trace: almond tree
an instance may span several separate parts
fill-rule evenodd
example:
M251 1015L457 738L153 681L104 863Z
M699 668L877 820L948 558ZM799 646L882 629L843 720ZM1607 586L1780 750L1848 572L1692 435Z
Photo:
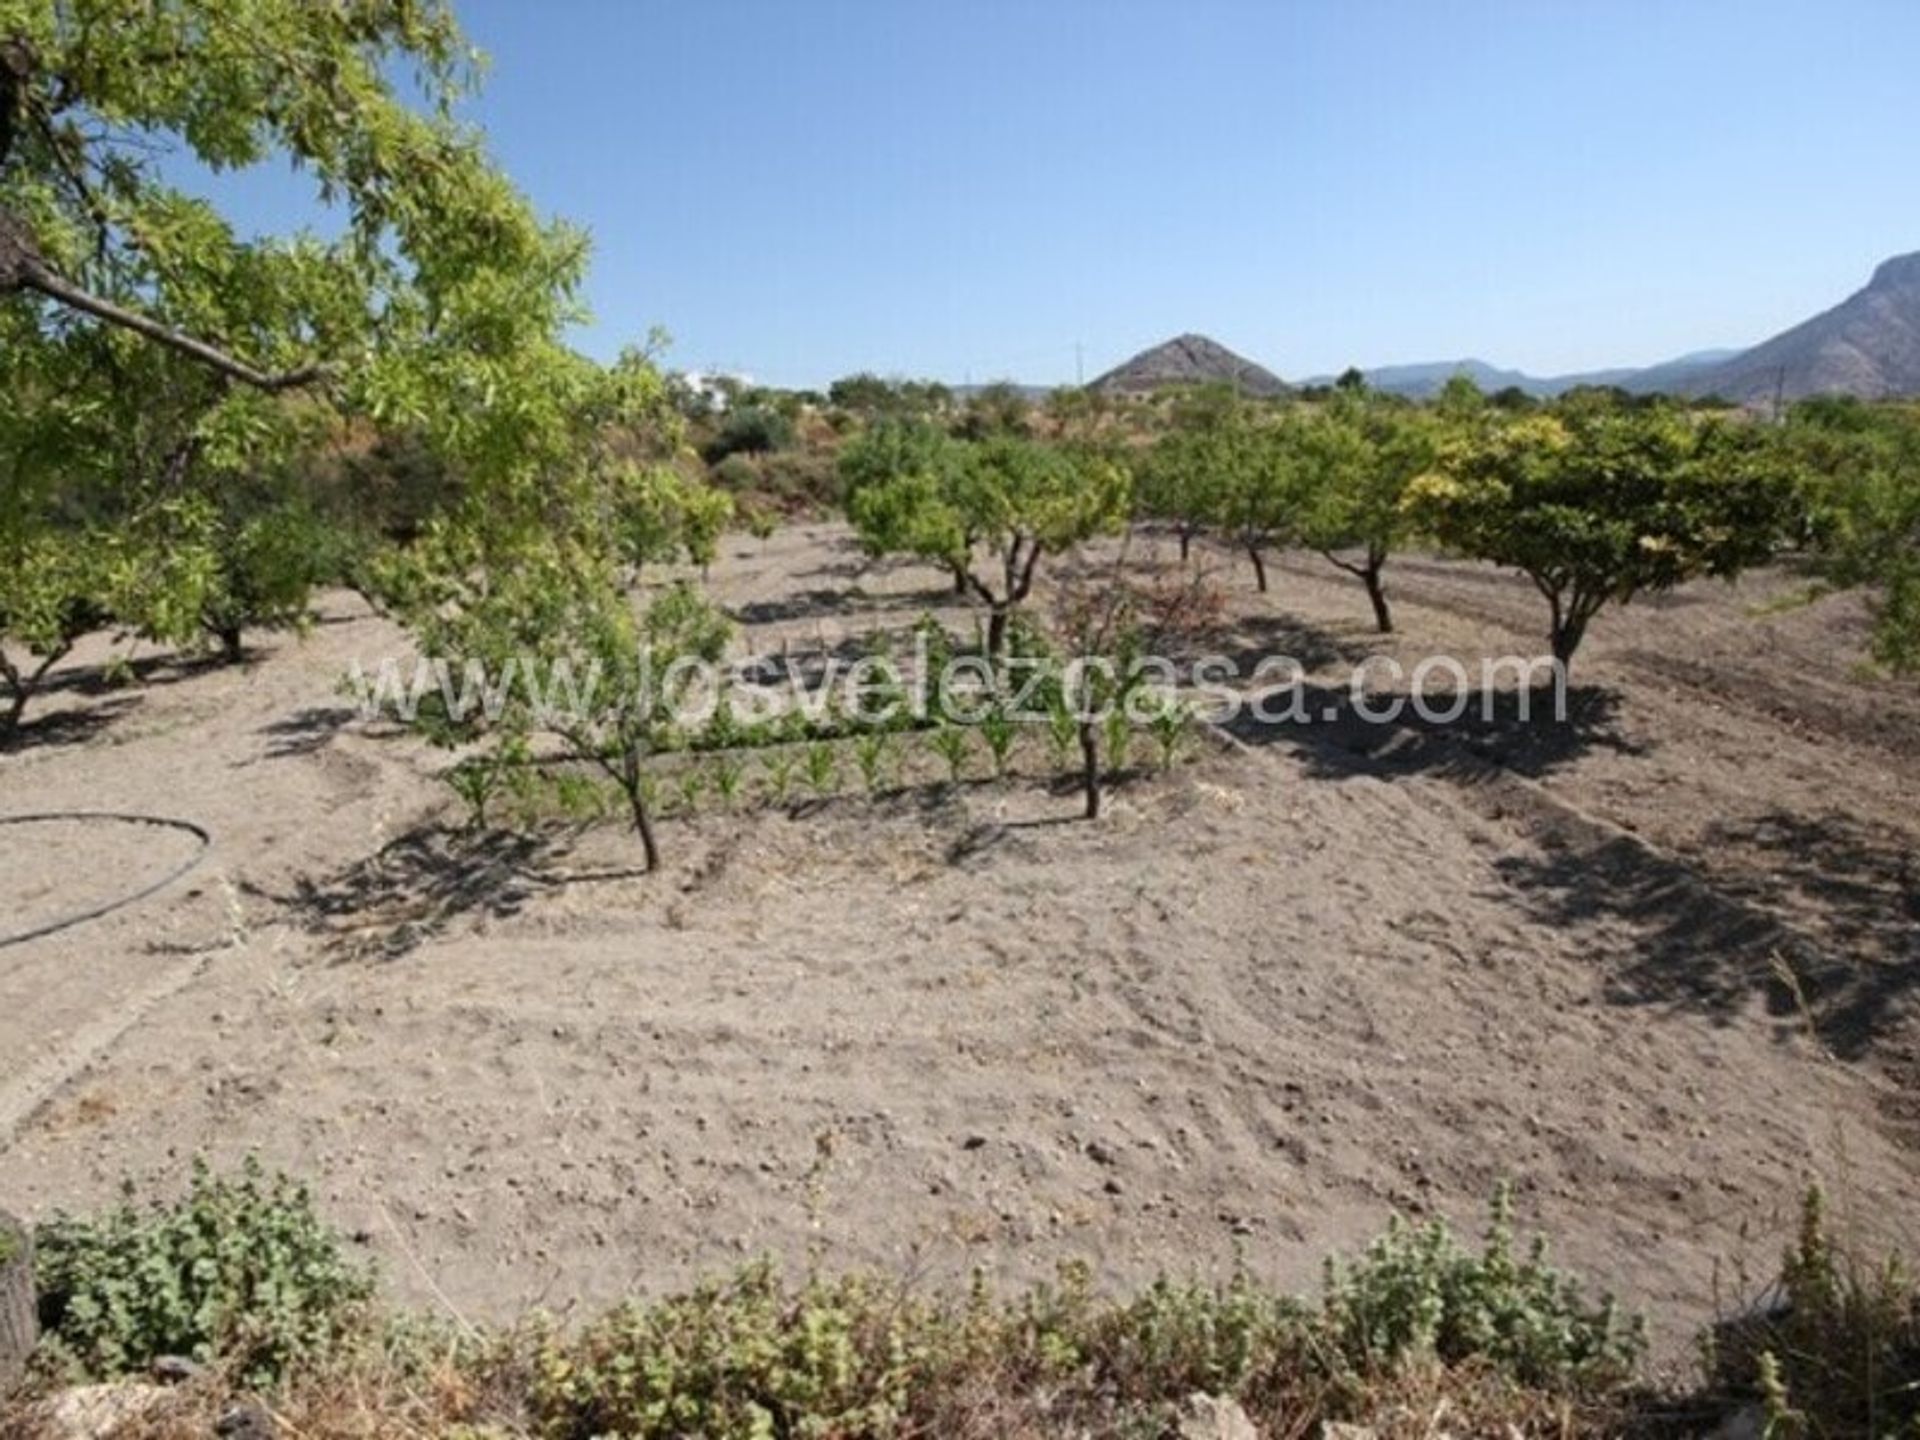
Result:
M195 636L221 567L222 492L287 460L329 415L412 432L461 474L466 490L456 521L507 536L537 534L547 517L537 483L571 440L548 425L561 412L544 397L566 381L563 336L587 250L576 231L541 223L451 111L471 84L474 59L442 0L144 0L0 0L0 390L4 390L8 503L0 509L0 555L85 554L102 562L41 564L0 582L0 652L24 683L87 622L121 624L167 641ZM267 163L306 177L338 235L256 236L224 214L197 177Z

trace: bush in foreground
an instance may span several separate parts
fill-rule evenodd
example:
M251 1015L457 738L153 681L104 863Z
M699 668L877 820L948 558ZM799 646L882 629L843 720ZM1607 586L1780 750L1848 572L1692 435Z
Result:
M1463 1247L1444 1225L1396 1225L1352 1262L1331 1262L1324 1296L1311 1301L1276 1293L1240 1273L1222 1285L1161 1281L1128 1298L1102 1297L1084 1265L1008 1298L977 1281L964 1293L919 1290L871 1274L786 1280L770 1260L674 1297L629 1302L576 1329L541 1318L490 1334L370 1310L370 1282L316 1218L303 1188L250 1166L233 1180L197 1170L188 1196L170 1208L124 1205L98 1221L58 1220L41 1230L47 1381L139 1373L161 1354L189 1354L213 1367L141 1421L143 1440L200 1436L241 1387L267 1394L287 1433L311 1437L444 1436L585 1440L591 1437L1175 1436L1198 1396L1231 1397L1267 1436L1307 1436L1325 1421L1361 1421L1382 1438L1440 1433L1581 1436L1700 1433L1743 1406L1774 1436L1871 1437L1913 1434L1920 1369L1914 1289L1897 1266L1861 1268L1842 1258L1814 1197L1771 1312L1717 1330L1704 1388L1689 1396L1660 1395L1636 1378L1645 1347L1640 1326L1546 1261L1543 1247L1517 1248L1504 1192L1482 1248ZM32 1410L0 1411L0 1433L32 1436Z
M45 1361L67 1375L104 1376L141 1371L163 1355L221 1364L248 1386L271 1385L297 1363L318 1364L346 1340L373 1291L372 1275L344 1258L338 1238L316 1217L307 1189L283 1176L267 1177L251 1160L236 1178L217 1177L196 1161L188 1194L172 1206L138 1207L132 1197L99 1218L56 1217L36 1230L35 1257Z

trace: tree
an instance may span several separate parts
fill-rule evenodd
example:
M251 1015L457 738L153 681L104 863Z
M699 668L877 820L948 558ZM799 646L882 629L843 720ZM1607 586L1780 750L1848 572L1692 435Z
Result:
M1205 529L1225 522L1228 497L1242 480L1242 472L1248 461L1247 419L1243 403L1229 386L1200 387L1177 398L1166 429L1154 442L1142 466L1138 496L1143 514L1174 525L1183 563L1190 558L1192 540Z
M1409 519L1402 502L1410 482L1430 469L1435 457L1434 426L1429 416L1412 406L1373 394L1343 392L1331 399L1311 423L1305 442L1309 455L1308 495L1300 521L1300 538L1340 569L1360 579L1366 589L1380 633L1390 633L1394 626L1382 578L1386 560L1403 538ZM1341 551L1359 551L1356 559L1342 558Z
M1322 462L1314 414L1298 405L1263 423L1240 426L1222 436L1225 481L1221 503L1221 518L1224 528L1251 560L1259 593L1268 592L1266 551L1297 535Z
M1153 678L1142 658L1189 644L1209 632L1218 619L1217 594L1203 575L1193 572L1141 580L1130 565L1129 545L1124 542L1106 558L1084 556L1055 591L1052 607L1054 630L1066 647L1064 656L1044 656L1052 703L1070 724L1079 749L1083 815L1091 821L1101 814L1104 777L1101 743L1106 730L1111 764L1112 724L1118 729L1136 719L1136 702ZM1176 703L1170 694L1161 693L1161 705Z
M1798 505L1791 466L1767 432L1748 424L1695 418L1668 408L1629 411L1582 408L1571 414L1544 414L1479 426L1442 445L1438 468L1409 486L1406 509L1417 524L1450 548L1525 572L1549 603L1551 654L1567 666L1599 609L1706 574L1728 578L1769 558L1792 525Z
M1041 556L1120 525L1126 515L1131 481L1122 465L1092 448L1053 446L1007 434L973 442L948 440L922 426L877 427L842 453L849 517L870 552L912 554L941 564L988 609L987 650L997 660L1005 656L1009 618L1030 595Z
M323 516L311 499L283 481L252 490L229 486L221 492L222 507L213 520L214 575L201 604L201 627L217 642L229 663L244 659L246 630L299 628L308 621L314 589L343 575L345 534Z
M1849 398L1829 397L1801 402L1790 415L1782 438L1807 476L1811 529L1822 573L1839 584L1878 586L1872 647L1875 658L1898 673L1920 672L1920 413L1907 405L1871 405Z
M704 449L704 457L709 464L715 464L733 454L762 455L787 448L793 443L794 429L791 419L770 405L752 404L730 409L722 421L717 433Z
M1031 432L1032 407L1024 393L1010 381L995 381L982 387L969 398L956 429L965 439L982 440L998 435L1025 436Z
M593 767L619 788L650 872L660 865L661 855L650 803L646 761L674 734L678 696L671 682L676 666L686 661L717 662L730 632L724 616L684 583L671 586L635 613L605 552L559 543L538 553L523 553L510 571L494 574L457 606L432 608L420 616L417 630L424 654L478 670L498 698L494 704L449 711L442 703L423 706L415 723L430 737L446 747L484 745L497 765L519 763L541 739L559 744L554 759Z
M551 507L534 485L567 438L544 426L561 412L547 400L570 382L560 334L572 318L586 247L576 231L542 224L451 111L469 87L473 58L442 0L364 0L345 6L297 0L0 0L0 386L8 396L10 490L0 551L22 556L82 554L13 578L0 644L45 659L81 621L112 622L173 642L196 634L222 567L221 492L284 463L328 413L413 435L462 480L451 511L500 535L538 533ZM305 176L333 235L254 236L189 187L193 177L271 162Z

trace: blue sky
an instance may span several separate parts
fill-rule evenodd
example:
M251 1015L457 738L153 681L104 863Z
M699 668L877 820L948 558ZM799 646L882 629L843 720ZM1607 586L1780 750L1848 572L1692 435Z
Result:
M659 323L675 336L669 364L740 369L770 383L813 384L859 369L949 379L1072 380L1080 345L1087 376L1183 329L1206 332L1289 377L1362 364L1475 357L1540 373L1659 360L1703 346L1751 343L1845 296L1887 255L1920 248L1918 1L1655 3L1650 0L1270 0L456 0L493 70L473 110L506 167L545 210L582 222L596 238L586 349L607 356Z

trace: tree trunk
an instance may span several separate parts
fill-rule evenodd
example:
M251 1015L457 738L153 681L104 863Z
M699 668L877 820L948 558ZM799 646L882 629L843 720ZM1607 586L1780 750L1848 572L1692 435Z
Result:
M243 631L239 625L227 625L217 629L216 634L221 646L224 659L230 664L238 664L244 661L245 651Z
M1183 524L1179 529L1179 556L1183 565L1189 561L1191 548L1192 530Z
M1384 634L1393 632L1391 612L1386 596L1379 566L1373 565L1366 568L1362 575L1373 610L1378 632Z
M1571 661L1582 640L1586 623L1584 619L1570 616L1555 623L1551 636L1552 656L1565 672L1570 673Z
M623 763L620 773L620 783L627 796L635 830L641 840L645 871L651 873L659 867L660 856L651 816L647 806L637 759L630 758Z
M32 1236L26 1227L4 1212L0 1212L0 1399L11 1393L20 1381L37 1340L37 1309L33 1280Z
M1085 818L1091 820L1099 818L1101 803L1101 780L1099 762L1097 733L1093 722L1084 720L1078 726L1078 737L1082 760L1082 780L1085 798Z
M1006 650L1009 616L1008 610L1003 606L994 606L990 612L987 636L987 649L989 657L996 665L1004 658Z
M967 572L964 566L957 565L952 567L954 583L954 592L956 596L964 597L969 594L969 588Z
M1572 674L1572 655L1586 635L1586 623L1590 617L1582 613L1577 605L1572 605L1565 613L1553 615L1553 633L1550 638L1553 645L1553 658L1564 674Z
M1248 544L1247 550L1255 571L1257 591L1263 594L1268 592L1268 577L1263 554L1258 544Z

